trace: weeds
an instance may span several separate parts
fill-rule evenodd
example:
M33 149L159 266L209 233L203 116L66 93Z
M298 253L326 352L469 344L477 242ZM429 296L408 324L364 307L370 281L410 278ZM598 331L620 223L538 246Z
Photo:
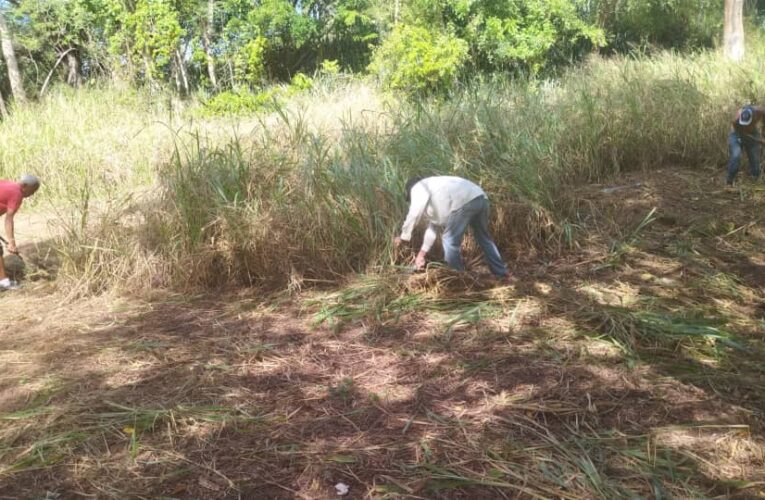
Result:
M635 244L639 241L641 233L645 228L656 220L656 209L654 206L648 213L636 226L629 234L623 236L618 240L612 243L610 251L606 257L604 263L594 266L594 270L600 270L617 266L622 262L623 257L631 252Z
M355 388L355 384L353 378L345 377L336 385L330 385L328 388L328 392L331 397L337 398L346 403L350 402L353 398Z

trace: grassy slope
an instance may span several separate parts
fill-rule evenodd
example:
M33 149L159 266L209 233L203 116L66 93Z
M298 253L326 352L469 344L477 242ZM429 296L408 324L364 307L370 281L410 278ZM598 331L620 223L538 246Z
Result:
M580 190L579 248L564 257L546 261L522 257L513 263L515 283L506 289L459 282L435 269L425 276L383 275L360 278L335 291L264 297L248 291L222 296L154 295L141 300L104 295L67 304L45 284L3 298L8 319L0 329L0 357L5 368L0 381L0 492L8 496L76 495L206 498L335 498L334 484L348 483L353 498L461 498L516 497L529 498L704 497L765 494L765 370L763 363L765 268L764 189L744 183L738 192L721 191L719 171L675 168L613 180L620 189L605 194L598 185Z

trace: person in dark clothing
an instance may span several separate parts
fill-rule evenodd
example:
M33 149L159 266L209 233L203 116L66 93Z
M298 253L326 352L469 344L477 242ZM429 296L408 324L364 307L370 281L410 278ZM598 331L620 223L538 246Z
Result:
M758 179L761 173L760 164L761 149L763 142L761 130L765 124L765 108L760 106L748 105L738 110L736 116L732 122L728 138L729 158L727 173L727 185L732 187L740 166L742 150L746 151L749 162L750 172L754 180Z

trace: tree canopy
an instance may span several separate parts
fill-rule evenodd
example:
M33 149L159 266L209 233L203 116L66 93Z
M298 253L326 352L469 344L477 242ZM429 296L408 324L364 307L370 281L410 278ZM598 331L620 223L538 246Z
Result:
M287 81L298 73L309 74L328 64L347 72L377 74L388 86L419 90L436 89L465 74L496 73L535 75L551 72L594 51L617 52L658 48L690 49L712 46L722 35L723 0L411 0L122 0L0 0L0 12L16 53L25 88L32 95L39 94L49 79L74 85L100 78L125 79L137 85L164 85L182 93L201 90L213 93L228 90L252 89L270 81ZM11 88L4 62L0 78L0 92L10 96Z

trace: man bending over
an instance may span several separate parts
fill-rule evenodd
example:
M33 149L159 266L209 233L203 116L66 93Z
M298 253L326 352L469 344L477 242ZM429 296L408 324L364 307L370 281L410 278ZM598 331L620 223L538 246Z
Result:
M424 178L413 178L406 183L406 198L411 204L400 235L393 240L397 247L404 241L410 241L413 229L422 216L427 219L428 225L422 246L415 260L415 266L419 269L425 268L425 258L440 232L446 261L452 269L464 270L461 254L461 243L467 227L471 226L474 237L481 248L492 273L503 279L509 279L509 272L498 251L489 232L489 201L484 191L477 185L465 179L454 176L436 176Z
M7 239L7 248L10 253L18 253L15 237L14 228L14 217L21 205L24 198L31 196L36 192L39 187L40 183L38 178L32 175L23 175L19 182L0 180L0 215L5 214L5 232ZM2 246L0 246L0 290L10 290L18 287L6 276L4 263L2 257Z
M765 124L765 107L748 105L738 110L736 116L732 122L728 139L729 153L729 159L727 177L727 185L732 186L738 172L741 161L742 149L746 152L749 162L750 173L753 179L757 180L760 175L760 163L761 147L763 140L759 129Z

